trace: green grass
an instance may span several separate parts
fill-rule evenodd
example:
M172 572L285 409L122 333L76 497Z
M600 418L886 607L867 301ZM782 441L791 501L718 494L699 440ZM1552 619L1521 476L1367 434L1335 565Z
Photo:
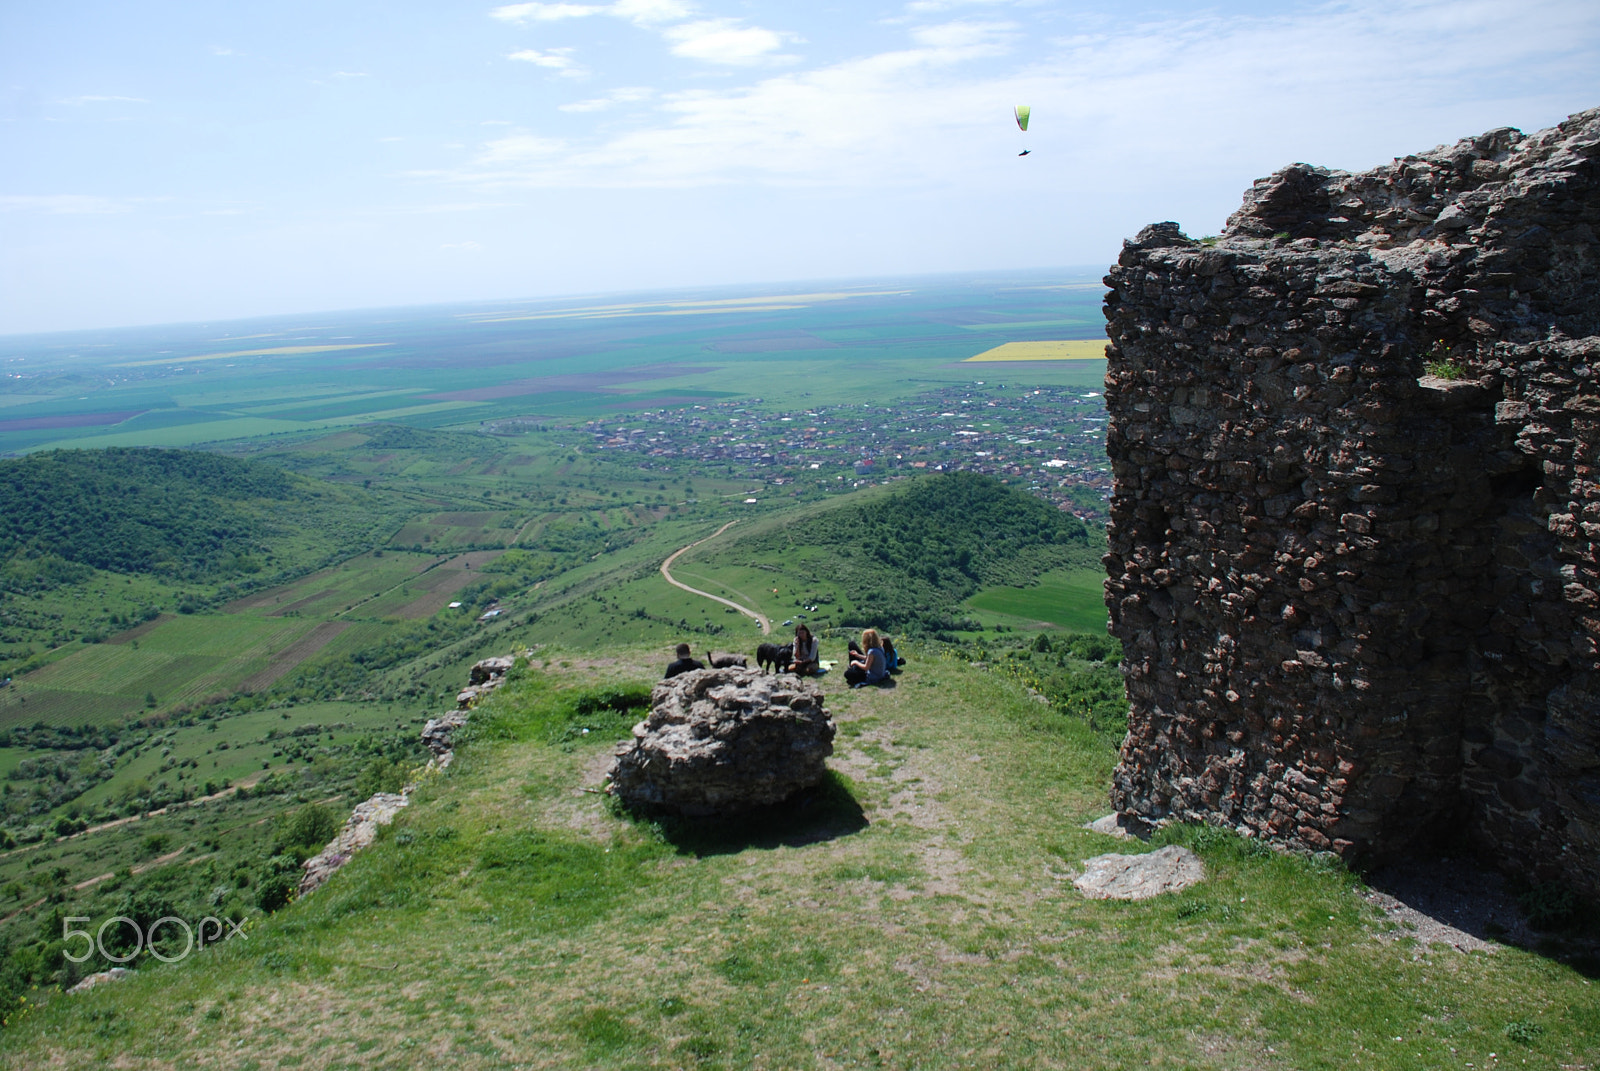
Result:
M18 883L26 892L22 898L0 899L0 917L42 895L58 896L61 905L32 908L0 926L0 939L14 943L39 927L55 926L53 912L88 914L116 904L99 902L107 892L100 884L75 892L75 885L149 861L142 844L152 835L185 852L174 865L185 866L205 855L234 861L218 868L200 891L203 897L219 885L232 888L234 867L257 868L262 858L253 855L262 824L310 799L343 796L348 807L352 783L368 762L374 740L395 753L416 755L421 714L399 705L373 703L317 703L236 713L196 723L121 732L117 748L107 752L83 750L68 753L69 765L108 763L107 775L72 800L74 813L85 815L89 830L63 839L48 833L53 816L67 811L64 807L38 819L47 832L44 838L0 854L0 889ZM289 792L259 797L199 799L226 784L254 784L269 775L298 787ZM10 775L26 759L41 760L41 751L13 747L0 750L0 772ZM194 803L176 802L158 814L148 802L156 792L172 796L187 789ZM28 782L7 776L12 788L27 789ZM152 874L158 889L172 874Z
M655 651L615 647L599 659L560 655L480 708L480 729L447 776L429 783L395 826L327 886L234 941L174 968L151 964L132 981L45 1003L9 1031L1 1066L246 1066L415 1066L418 1060L464 1067L923 1067L1412 1068L1450 1066L1557 1068L1587 1065L1600 1050L1600 1000L1584 977L1546 958L1509 948L1470 955L1377 938L1385 924L1349 874L1296 857L1248 852L1234 837L1172 832L1201 850L1209 878L1187 892L1137 904L1082 900L1066 880L1088 855L1131 848L1080 828L1101 812L1115 741L1035 703L1007 680L917 651L895 690L844 691L825 681L830 710L842 726L831 768L864 823L830 824L831 815L778 815L774 826L697 841L615 811L590 788L624 716L586 736L570 734L585 695L648 678Z
M968 599L966 605L980 612L979 618L987 623L1003 623L1016 627L1038 627L1040 623L1068 630L1097 633L1105 631L1107 616L1103 593L1104 571L1086 570L1047 573L1041 576L1038 583L1029 587L997 587L985 589Z

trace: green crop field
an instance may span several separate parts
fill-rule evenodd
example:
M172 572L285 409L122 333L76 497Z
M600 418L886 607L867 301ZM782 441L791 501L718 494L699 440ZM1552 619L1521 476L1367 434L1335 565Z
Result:
M129 335L96 347L94 362L119 366L117 378L89 379L72 374L90 358L73 356L73 340L25 351L29 360L58 366L68 378L10 382L0 433L0 452L72 446L133 445L174 446L310 434L384 420L424 427L470 426L511 416L545 414L570 419L627 411L628 406L760 397L769 406L850 402L872 383L872 398L887 402L939 384L972 379L973 371L952 366L1001 341L1100 337L1098 284L1063 290L1061 277L1036 274L968 280L921 279L888 289L871 287L785 301L786 308L708 305L704 315L664 319L645 308L600 319L566 316L560 303L506 310L520 315L484 318L431 311L377 322L288 319L251 333L359 339L293 348L262 346L223 361L191 359L211 354L215 339L176 328L158 342ZM1046 368L1026 373L1038 383L1094 383L1098 370ZM989 367L978 376L1005 379L1006 370ZM530 355L520 360L504 358L512 346ZM11 355L12 345L0 339L0 359ZM273 386L261 387L262 371L270 368Z
M1066 573L1049 573L1041 575L1037 583L1026 588L998 587L985 589L967 600L967 605L978 611L980 620L991 617L996 621L1018 627L1051 626L1069 630L1098 633L1105 632L1107 618L1103 590L1104 572L1097 570L1082 570Z

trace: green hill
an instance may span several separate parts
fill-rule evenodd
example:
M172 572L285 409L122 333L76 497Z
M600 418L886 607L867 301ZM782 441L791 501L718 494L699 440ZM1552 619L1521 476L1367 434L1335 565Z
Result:
M711 566L758 563L818 588L831 588L843 602L829 624L846 627L878 626L897 632L931 635L967 626L961 602L986 585L1026 585L1050 569L1093 565L1096 554L1085 526L1074 517L992 477L953 472L907 481L864 501L850 499L765 526L701 556Z
M353 527L370 526L372 509L364 496L285 474L277 468L219 455L192 451L114 448L103 450L63 450L0 461L0 561L5 561L5 582L38 586L82 575L74 566L191 580L252 574L276 562L276 539L311 528L336 539Z
M19 676L40 665L40 659L74 641L96 642L165 611L196 612L308 572L384 540L400 525L395 505L366 492L284 472L271 465L194 451L113 448L46 452L0 462L0 677Z

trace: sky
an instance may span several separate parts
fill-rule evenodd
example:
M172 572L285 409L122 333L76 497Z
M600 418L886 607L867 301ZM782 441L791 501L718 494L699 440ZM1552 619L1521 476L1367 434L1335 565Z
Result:
M1502 125L1535 131L1600 102L1600 5L1590 0L1384 0L1110 4L1068 0L941 0L765 3L752 0L631 0L496 4L455 0L275 0L271 3L0 0L0 334L225 319L282 313L767 282L1106 264L1141 225L1171 218L1193 235L1216 233L1253 180L1296 160L1355 170ZM1026 134L1011 119L1017 103L1033 109Z

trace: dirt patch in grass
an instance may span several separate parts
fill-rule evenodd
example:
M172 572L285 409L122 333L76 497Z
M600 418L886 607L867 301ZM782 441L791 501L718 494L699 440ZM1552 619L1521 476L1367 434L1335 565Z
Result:
M302 662L322 650L350 626L349 622L325 622L318 625L308 634L270 658L268 667L245 679L240 686L241 690L254 692L266 689Z

